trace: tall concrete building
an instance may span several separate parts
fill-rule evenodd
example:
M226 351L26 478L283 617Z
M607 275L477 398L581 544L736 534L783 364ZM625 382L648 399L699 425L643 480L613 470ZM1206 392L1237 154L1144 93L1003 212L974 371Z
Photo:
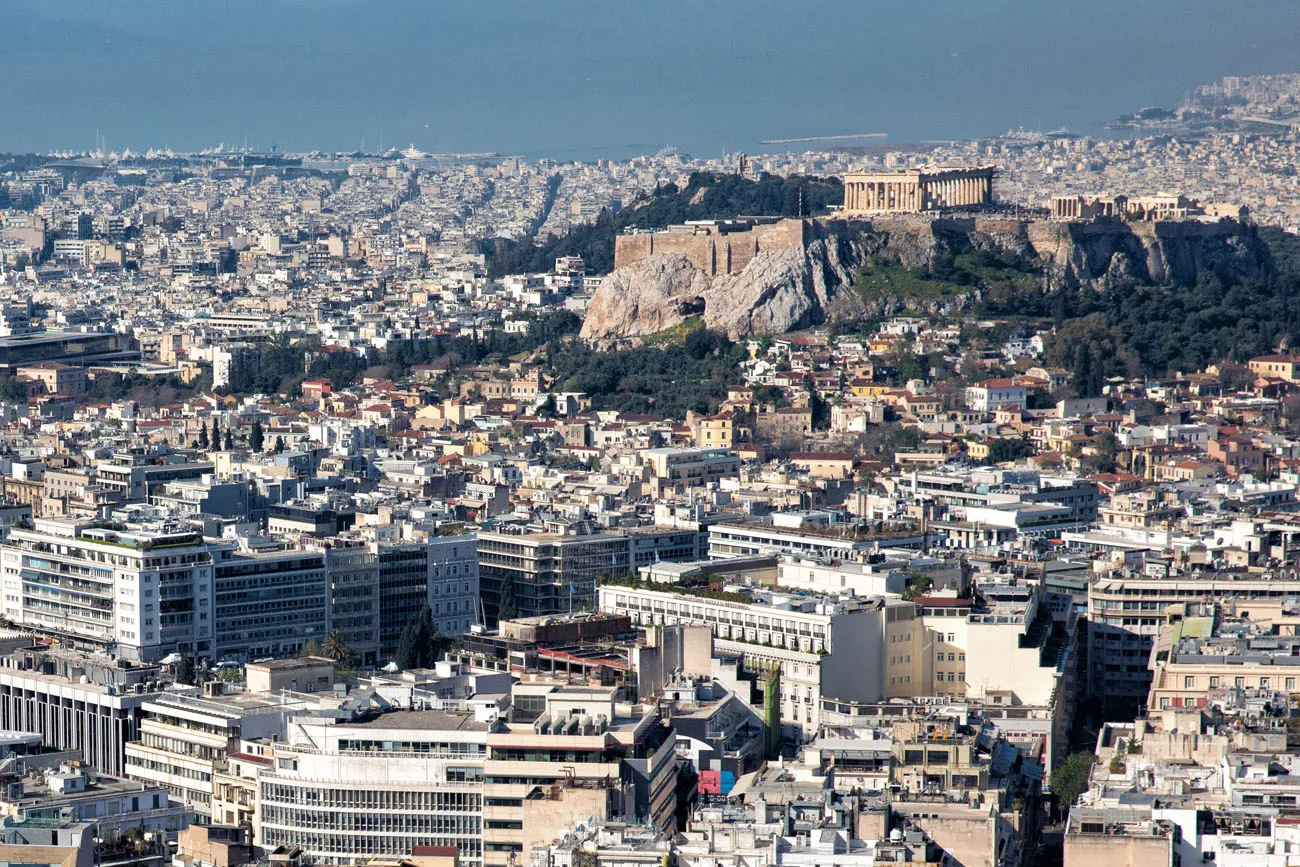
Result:
M465 867L482 865L484 762L489 725L470 714L428 710L398 710L382 714L367 707L345 705L337 710L299 715L290 721L283 743L273 745L273 763L258 774L258 844L268 849L279 846L302 847L305 857L318 864L351 864L374 858L409 858L419 846L455 847Z
M264 551L241 551L228 544L213 542L214 580L215 658L245 661L266 657L296 656L309 639L324 640L329 628L330 589L325 552L294 548Z
M85 762L95 770L116 776L124 775L125 744L138 739L145 705L163 693L163 689L176 690L164 681L158 665L133 663L123 659L51 648L13 649L16 637L4 634L1 646L6 652L0 658L0 729L41 733L44 743L57 749L80 751ZM19 644L30 644L30 638L23 636Z
M555 786L571 782L603 783L618 791L617 811L666 833L675 830L677 799L677 759L673 729L661 717L658 706L624 705L615 702L616 688L556 687L544 695L544 711L533 722L501 724L487 734L488 759L485 763L483 853L485 867L500 867L523 862L525 841L551 838L557 826Z
M378 566L380 610L380 646L382 655L391 658L396 652L402 631L418 616L423 605L430 604L434 624L441 636L463 635L478 620L479 570L478 539L474 533L453 536L433 537L424 541L375 542L371 549Z
M517 609L515 616L528 617L595 609L597 602L597 582L601 575L623 576L639 567L657 562L695 560L699 543L697 530L651 526L630 528L606 533L531 533L517 534L493 532L479 533L480 578L486 623L497 623L502 587L507 580L511 583Z
M302 708L302 703L251 695L204 697L163 694L144 704L145 719L141 722L139 739L125 747L127 775L136 780L165 787L175 800L185 803L204 821L220 821L213 814L214 775L225 770L229 753L237 752L240 739L275 738L282 734L290 711Z

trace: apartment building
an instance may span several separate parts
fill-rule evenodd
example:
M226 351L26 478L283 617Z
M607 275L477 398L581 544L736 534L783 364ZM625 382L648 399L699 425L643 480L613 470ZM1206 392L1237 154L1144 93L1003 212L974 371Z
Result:
M987 413L1006 406L1019 406L1023 408L1026 404L1026 390L1024 386L1016 385L1012 380L1003 378L994 378L966 387L965 400L967 407L973 411Z
M3 615L11 622L42 633L85 641L134 660L153 661L173 652L211 654L215 620L212 613L213 562L211 552L195 527L179 523L121 524L63 518L35 519L32 529L14 527L0 547L0 560Z
M924 534L917 532L869 532L853 526L840 526L803 520L796 514L789 516L773 516L778 523L755 521L731 521L712 524L709 528L709 557L713 559L728 559L736 557L752 557L777 553L832 560L865 560L867 554L881 547L920 548L924 543Z
M1271 704L1276 695L1295 693L1300 682L1300 636L1266 634L1260 624L1236 618L1217 622L1215 617L1193 617L1171 623L1163 627L1151 653L1152 680L1146 703L1149 712L1185 707L1204 707L1214 702L1237 704L1250 700Z
M739 468L739 457L728 448L714 444L695 448L654 448L640 452L641 459L661 485L693 487L702 486L735 476Z
M1294 582L1240 573L1193 573L1173 578L1119 572L1098 577L1088 584L1089 692L1115 704L1140 705L1145 702L1153 681L1149 664L1152 647L1160 632L1173 619L1212 615L1218 606L1228 613L1257 620L1281 620L1293 607L1298 585Z

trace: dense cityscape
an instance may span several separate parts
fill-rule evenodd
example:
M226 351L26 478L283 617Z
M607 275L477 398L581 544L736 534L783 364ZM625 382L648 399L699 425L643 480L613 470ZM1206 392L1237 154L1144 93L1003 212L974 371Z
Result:
M562 161L489 153L259 151L245 147L0 154L0 861L22 866L873 867L879 864L1300 866L1300 238L1300 74L1228 78L1196 88L1179 107L1137 109L1102 137L1020 130L987 139L696 158L673 148L629 160Z

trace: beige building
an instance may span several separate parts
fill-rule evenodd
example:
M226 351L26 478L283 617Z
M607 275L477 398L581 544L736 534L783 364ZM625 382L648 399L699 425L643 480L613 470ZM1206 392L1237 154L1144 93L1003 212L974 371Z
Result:
M1254 376L1276 379L1282 379L1288 382L1293 382L1300 378L1300 355L1275 354L1256 357L1249 360L1248 367Z
M300 657L296 658L271 660L246 664L245 672L248 691L254 693L277 693L283 690L311 693L331 690L334 685L335 663L324 657Z
M37 364L19 367L16 372L19 379L27 379L39 381L43 385L45 393L71 395L85 393L87 386L87 380L85 368L54 361L47 361Z
M844 213L877 211L918 212L986 205L993 202L993 182L996 172L995 166L980 167L932 168L908 169L884 173L862 172L847 173L844 179Z

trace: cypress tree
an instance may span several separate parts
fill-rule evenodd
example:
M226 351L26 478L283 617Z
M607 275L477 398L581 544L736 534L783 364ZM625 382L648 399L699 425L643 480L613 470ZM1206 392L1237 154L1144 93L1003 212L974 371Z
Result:
M513 618L518 616L518 610L514 592L514 580L512 574L507 574L502 581L499 593L497 617L499 621Z

